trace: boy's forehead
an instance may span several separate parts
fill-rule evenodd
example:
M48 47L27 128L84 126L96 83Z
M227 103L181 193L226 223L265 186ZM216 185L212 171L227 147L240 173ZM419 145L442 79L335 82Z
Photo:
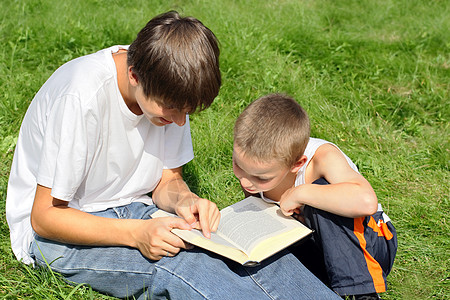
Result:
M243 152L238 146L234 145L233 154L233 158L235 162L240 168L245 170L248 173L255 175L267 174L268 173L280 170L284 167L279 162L274 159L266 162L261 162L257 160L252 158L248 155Z

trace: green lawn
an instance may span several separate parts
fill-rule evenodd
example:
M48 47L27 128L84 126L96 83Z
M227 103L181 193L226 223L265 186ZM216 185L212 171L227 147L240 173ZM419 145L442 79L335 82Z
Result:
M192 189L202 196L216 202L221 208L243 198L231 167L233 121L248 103L269 92L285 92L295 97L310 114L312 125L312 136L326 139L335 143L356 162L361 172L372 184L384 208L393 221L398 231L399 247L394 268L388 278L389 291L381 296L385 299L450 299L449 283L450 249L449 224L449 150L450 14L448 1L388 0L373 1L279 0L275 1L249 0L132 1L102 0L59 1L55 0L0 1L0 173L0 298L15 299L107 298L85 287L72 287L66 284L54 273L27 268L15 260L9 245L9 233L4 213L8 175L21 120L34 94L57 67L68 60L116 44L129 44L149 19L171 8L196 17L215 32L221 43L221 66L224 86L211 108L190 118L196 159L185 167L185 175Z

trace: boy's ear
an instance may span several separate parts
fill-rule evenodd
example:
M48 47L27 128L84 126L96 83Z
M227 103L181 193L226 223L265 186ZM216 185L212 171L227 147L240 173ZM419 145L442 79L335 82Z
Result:
M128 78L131 85L135 87L138 86L139 82L137 75L133 70L133 68L134 67L130 66L128 68Z
M297 173L302 166L306 163L307 159L308 158L304 155L302 155L302 156L294 165L291 169L290 171L293 173Z

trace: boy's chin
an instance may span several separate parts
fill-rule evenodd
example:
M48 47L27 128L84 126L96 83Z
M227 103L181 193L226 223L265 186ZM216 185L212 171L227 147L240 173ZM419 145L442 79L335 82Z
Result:
M249 189L244 188L246 192L250 193L251 194L257 194L261 191L257 190Z

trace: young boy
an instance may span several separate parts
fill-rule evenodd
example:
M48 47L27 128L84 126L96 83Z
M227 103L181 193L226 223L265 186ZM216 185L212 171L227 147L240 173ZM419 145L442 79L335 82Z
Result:
M273 94L262 97L250 104L237 119L234 130L233 170L239 180L246 196L256 194L266 201L278 204L285 215L295 214L315 231L313 237L315 244L322 252L329 284L340 296L355 295L355 298L372 295L374 299L379 299L377 293L386 291L386 277L391 269L397 249L396 232L389 219L382 211L372 187L358 171L352 161L333 144L320 139L310 138L310 126L307 114L295 100L285 95Z
M336 296L289 253L283 253L252 269L231 263L198 249L192 249L170 231L174 228L188 229L200 228L207 237L217 228L220 216L215 204L190 192L182 177L182 166L193 158L188 113L208 107L217 95L221 84L218 44L215 35L197 19L179 16L175 11L154 18L143 28L130 46L115 46L74 60L63 65L52 75L35 96L24 118L17 143L9 180L6 208L13 252L20 261L44 266L48 263L52 269L64 275L69 281L89 284L96 290L121 298L230 299L254 297L264 299L306 297L313 295L323 299ZM150 219L157 207L178 214L181 218ZM290 289L281 288L281 282L291 281ZM302 271L290 271L289 265L294 265Z

